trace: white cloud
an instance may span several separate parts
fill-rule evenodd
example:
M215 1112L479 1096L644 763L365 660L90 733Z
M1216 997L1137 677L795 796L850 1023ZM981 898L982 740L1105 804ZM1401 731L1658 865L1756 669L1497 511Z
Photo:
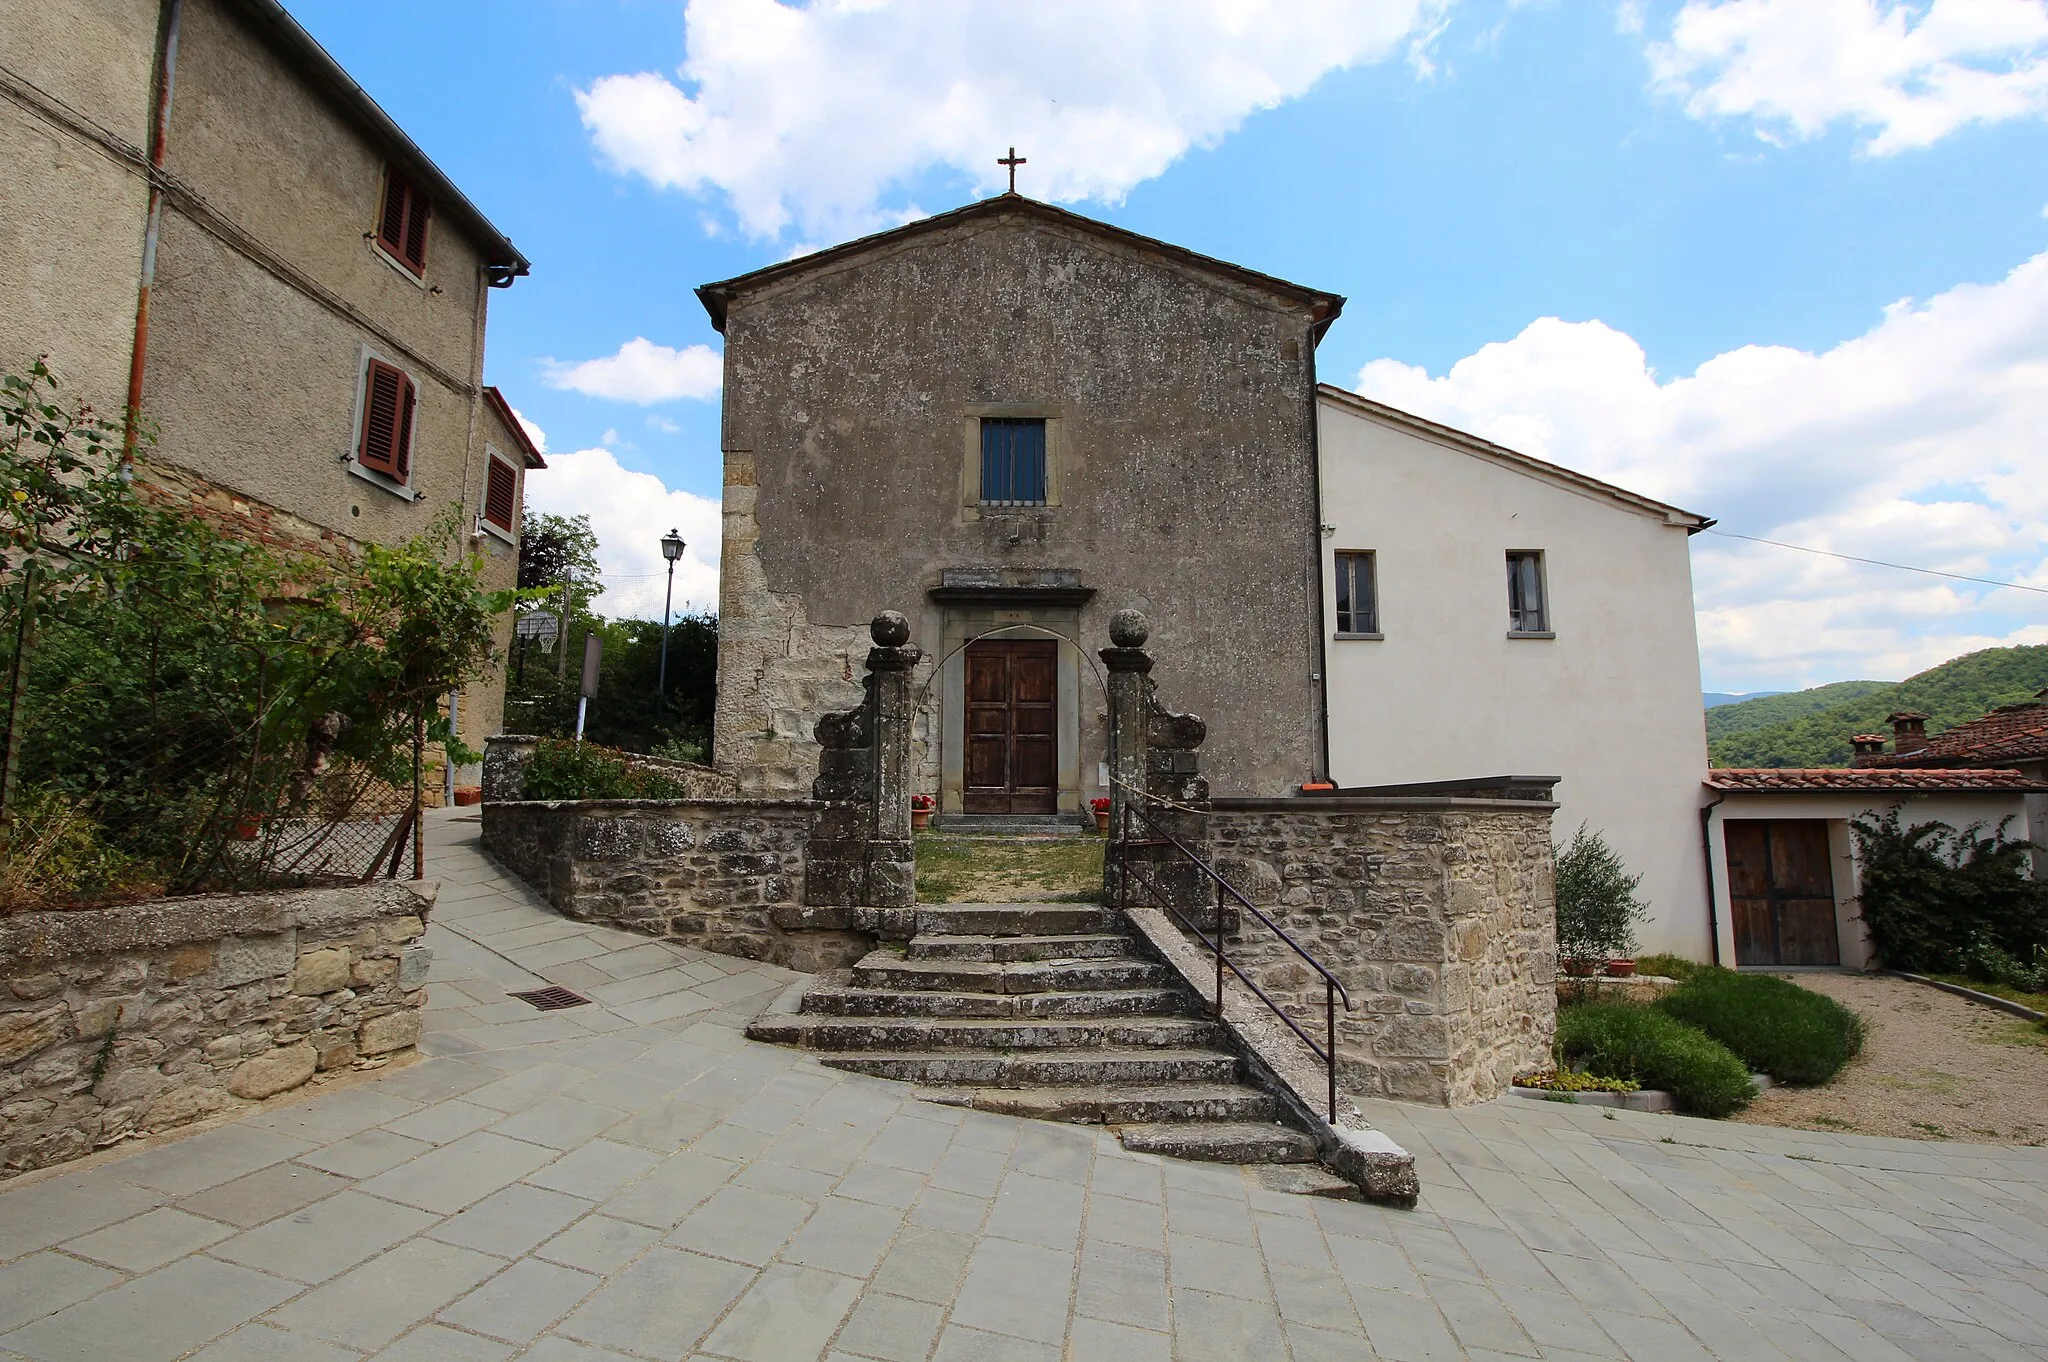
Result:
M1863 0L1688 0L1676 16L1669 41L1650 45L1650 59L1657 84L1681 97L1695 117L1744 117L1755 121L1759 134L1771 140L1809 140L1839 121L1871 132L1868 151L1881 155L1929 145L1962 127L2048 113L2048 0L1932 0L1927 4Z
M642 336L624 343L614 355L577 362L543 361L545 381L552 387L574 390L588 395L649 405L685 398L703 400L716 396L722 385L722 354L706 345L690 345L680 350L650 342Z
M1959 286L1924 303L1895 302L1872 330L1820 354L1753 345L1714 357L1688 377L1660 380L1633 339L1601 323L1538 319L1513 340L1485 346L1438 377L1390 359L1366 364L1356 386L1369 396L1714 517L1734 531L1866 557L2005 581L2048 583L2048 481L2040 478L2041 432L2048 429L2048 252L1991 284ZM1745 689L1865 676L1894 679L1958 653L2001 643L2048 641L2048 598L1849 563L1710 535L1693 540L1703 658L1713 689Z
M548 455L548 468L529 477L526 497L536 511L561 515L588 514L599 542L598 555L605 591L597 600L597 609L611 617L661 618L667 565L660 552L660 539L673 527L684 537L688 548L676 565L674 607L677 612L717 609L721 522L719 502L665 486L657 475L623 469L609 449L595 448Z
M804 7L771 0L689 0L685 14L687 57L674 80L658 71L604 76L576 96L597 150L613 167L665 187L726 196L744 232L773 238L795 223L810 235L834 239L887 222L894 214L878 202L910 177L937 166L955 169L986 192L1006 183L994 160L1013 142L1028 159L1019 187L1042 199L1114 201L1194 147L1213 144L1251 114L1301 95L1325 74L1406 49L1419 66L1450 0L1039 0L1026 6L990 0L818 0Z

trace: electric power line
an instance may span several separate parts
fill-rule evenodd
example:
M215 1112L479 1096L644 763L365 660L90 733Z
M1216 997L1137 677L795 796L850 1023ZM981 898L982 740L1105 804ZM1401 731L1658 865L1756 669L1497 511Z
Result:
M1847 561L1997 587L2048 595L2048 588L2037 587L1868 558L1757 537L1709 527L1705 532L1716 536L1732 538Z

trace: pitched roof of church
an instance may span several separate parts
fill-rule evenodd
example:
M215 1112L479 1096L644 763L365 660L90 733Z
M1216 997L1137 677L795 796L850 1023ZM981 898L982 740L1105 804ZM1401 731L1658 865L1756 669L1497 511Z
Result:
M1311 306L1315 311L1314 339L1318 342L1343 309L1345 297L1304 286L1151 238L1019 194L1007 193L728 279L703 285L696 290L716 329L723 333L728 304L743 292L836 264L851 257L980 218L1014 214L1038 217L1051 223L1097 236L1195 271L1221 276L1246 286Z
M1534 457L1324 382L1318 385L1318 395L1362 415L1402 427L1460 449L1578 490L1610 498L1695 533L1717 524L1715 520L1648 497L1561 466Z

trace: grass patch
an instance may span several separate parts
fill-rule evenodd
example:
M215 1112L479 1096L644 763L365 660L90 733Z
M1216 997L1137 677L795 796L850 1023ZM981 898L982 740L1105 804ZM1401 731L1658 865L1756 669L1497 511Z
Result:
M2043 1012L2048 1012L2048 994L2029 992L2001 982L1989 981L1960 974L1928 974L1926 977L1994 996Z
M1818 1115L1811 1118L1814 1125L1834 1130L1851 1131L1855 1129L1854 1124L1846 1120L1828 1115Z
M1671 954L1655 954L1636 957L1636 974L1665 977L1681 981L1686 980L1703 967L1698 962Z
M2048 1047L2048 1022L2035 1022L2022 1019L2014 1019L1977 1038L1983 1043L2029 1047Z
M1668 1090L1691 1113L1709 1117L1724 1117L1743 1108L1757 1095L1748 1069L1729 1049L1705 1033L1655 1009L1623 1003L1599 1003L1565 1009L1558 1017L1558 1047L1567 1059L1602 1077L1634 1080L1646 1087Z
M917 865L916 890L919 902L1095 902L1099 899L1106 839L1093 836L1064 836L1001 838L922 833L915 837Z
M1780 978L1701 966L1685 983L1658 999L1654 1005L1672 1017L1696 1027L1723 1044L1751 1068L1788 1083L1812 1085L1829 1081L1861 1050L1865 1029L1857 1014L1832 999Z

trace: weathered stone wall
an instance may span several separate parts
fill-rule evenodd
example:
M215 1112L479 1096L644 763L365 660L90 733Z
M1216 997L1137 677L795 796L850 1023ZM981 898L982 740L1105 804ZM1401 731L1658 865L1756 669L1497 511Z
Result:
M437 889L432 883L389 882L360 887L172 900L107 909L35 913L0 919L0 1177L77 1157L134 1133L161 1131L296 1087L316 1073L409 1048L419 1038L430 952L417 944Z
M487 798L482 808L483 845L501 864L543 893L564 915L683 942L703 949L810 970L840 966L867 950L872 939L842 932L784 931L774 918L801 919L807 846L814 817L828 806L809 800L645 800L499 803Z
M1098 638L1109 613L1128 604L1146 609L1161 642L1187 661L1175 695L1218 725L1209 770L1217 789L1277 795L1315 771L1318 655L1313 354L1322 303L1306 291L1187 260L1024 200L1004 199L969 215L747 288L725 311L724 518L715 761L757 793L801 792L816 772L815 719L857 701L861 622L882 606L907 612L918 640L943 639L947 609L929 595L949 569L1069 572L1095 596L1079 610L1075 638ZM1051 465L1045 506L980 505L976 420L1005 415L1048 419ZM1089 788L1106 739L1094 700L1081 703L1077 763Z
M1348 1093L1463 1105L1504 1093L1515 1074L1547 1063L1555 1027L1554 888L1549 803L1478 799L1347 798L1306 800L1217 800L1207 821L1210 852L1219 871L1339 977L1351 995L1354 1011L1339 1014L1340 1083ZM1323 994L1321 979L1258 922L1247 917L1230 939L1231 954L1314 1035L1321 1033Z

